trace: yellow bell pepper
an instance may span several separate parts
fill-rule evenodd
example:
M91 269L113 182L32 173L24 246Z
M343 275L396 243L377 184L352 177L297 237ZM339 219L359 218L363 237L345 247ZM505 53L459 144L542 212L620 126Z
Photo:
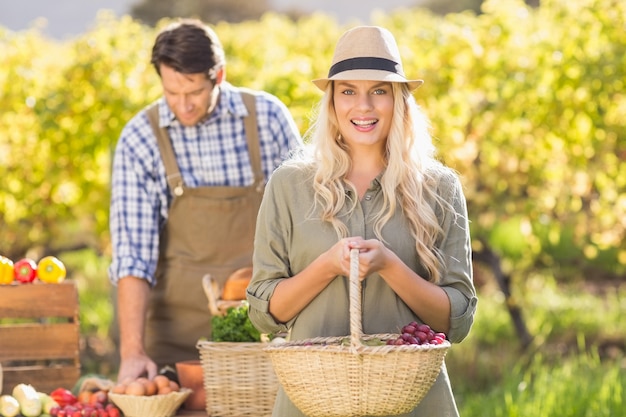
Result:
M46 256L40 260L37 266L37 276L42 282L49 283L60 283L65 279L66 275L66 269L64 264L57 258L53 256Z
M4 285L13 283L14 278L14 266L12 260L3 256L0 256L0 285Z

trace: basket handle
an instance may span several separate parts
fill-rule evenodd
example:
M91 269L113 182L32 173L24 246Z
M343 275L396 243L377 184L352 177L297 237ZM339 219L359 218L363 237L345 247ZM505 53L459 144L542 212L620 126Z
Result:
M217 283L213 280L211 274L205 274L202 279L202 284L203 288L208 300L208 309L212 315L221 315L218 307L216 294L218 293Z
M361 340L362 332L362 305L361 282L359 279L359 249L351 249L350 254L349 296L350 324L351 346L351 350L356 353L357 349L362 346Z

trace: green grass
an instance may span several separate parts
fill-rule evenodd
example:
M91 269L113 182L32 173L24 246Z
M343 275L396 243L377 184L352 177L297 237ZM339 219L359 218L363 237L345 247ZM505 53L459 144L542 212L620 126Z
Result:
M524 285L515 288L521 292L517 296L530 332L535 338L528 351L522 352L509 317L501 293L491 284L482 287L479 294L480 299L475 324L467 339L449 351L447 359L451 379L462 417L609 417L623 415L626 405L624 394L626 390L626 358L624 354L626 339L626 322L619 317L626 309L626 284L597 286L581 285L558 285L549 276L528 277Z
M626 385L626 374L617 362L603 362L595 353L582 353L561 360L547 359L540 354L536 354L528 366L517 365L509 369L501 379L489 389L483 392L475 392L470 395L463 396L460 408L462 417L475 417L488 415L492 417L612 417L622 415L626 407L624 392Z

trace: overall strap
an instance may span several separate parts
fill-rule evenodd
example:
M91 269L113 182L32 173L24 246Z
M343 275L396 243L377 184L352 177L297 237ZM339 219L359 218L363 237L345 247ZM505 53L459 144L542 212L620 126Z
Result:
M184 184L171 142L166 128L161 128L159 124L158 103L154 103L147 108L146 112L157 141L166 172L166 179L170 188L173 192L175 196L179 196L183 194L184 190Z
M156 138L165 168L167 181L170 188L176 196L182 195L184 191L184 183L178 166L173 148L166 128L159 127L158 103L155 103L147 108L146 112ZM251 164L255 178L254 182L258 190L263 188L265 180L261 162L260 147L256 114L256 102L254 94L242 88L241 94L249 114L244 119L244 125Z
M256 189L260 191L264 185L265 179L262 169L259 138L257 121L256 104L254 93L244 88L240 88L241 94L249 115L244 118L244 123L250 159L255 178Z

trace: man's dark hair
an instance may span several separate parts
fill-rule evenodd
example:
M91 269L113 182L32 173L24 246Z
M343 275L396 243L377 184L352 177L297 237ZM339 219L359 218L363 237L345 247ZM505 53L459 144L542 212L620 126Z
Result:
M223 47L215 32L201 21L193 19L184 19L167 27L158 34L153 47L151 62L160 76L160 65L164 64L183 74L205 73L208 79L215 80L216 72L225 65L225 57Z

